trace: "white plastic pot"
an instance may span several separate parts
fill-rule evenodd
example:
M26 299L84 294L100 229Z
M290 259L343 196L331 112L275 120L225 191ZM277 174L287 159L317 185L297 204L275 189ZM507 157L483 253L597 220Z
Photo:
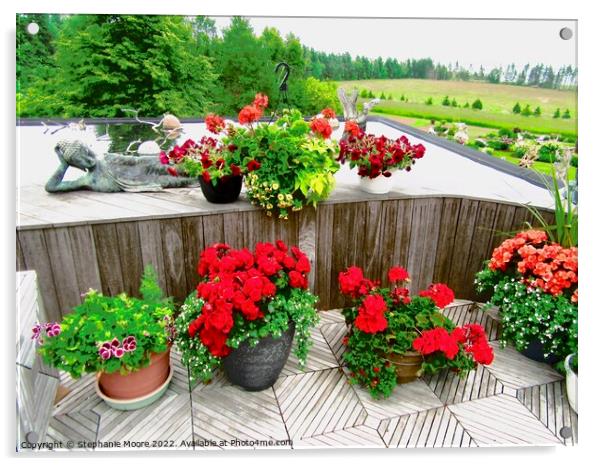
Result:
M394 182L393 176L387 177L380 175L375 178L364 177L360 177L360 189L365 192L375 194L386 194L392 189Z
M564 366L566 371L566 383L567 395L570 407L577 413L578 411L578 375L572 370L570 362L574 354L571 354L566 357L564 362Z

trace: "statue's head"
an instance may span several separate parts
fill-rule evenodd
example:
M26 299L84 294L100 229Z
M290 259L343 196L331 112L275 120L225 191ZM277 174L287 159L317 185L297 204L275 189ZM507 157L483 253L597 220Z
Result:
M59 152L67 164L82 170L91 170L96 166L97 160L96 156L92 150L86 145L80 141L64 141L59 141L55 147L55 151Z

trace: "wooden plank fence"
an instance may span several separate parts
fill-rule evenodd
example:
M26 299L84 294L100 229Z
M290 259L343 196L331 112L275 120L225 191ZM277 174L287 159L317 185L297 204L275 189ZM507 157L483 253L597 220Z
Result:
M312 261L311 287L320 296L319 309L339 308L345 303L338 291L337 274L349 265L361 266L369 277L385 281L388 268L393 265L406 266L412 277L411 288L413 293L433 282L447 282L461 299L477 299L473 284L474 275L503 237L497 232L517 230L534 219L527 209L519 205L493 201L448 196L393 198L330 202L319 204L316 212L309 208L291 215L287 221L270 218L255 208L233 211L187 213L182 217L159 216L136 219L121 218L94 223L60 225L52 224L17 230L17 270L36 270L44 305L49 319L57 319L80 302L82 293L92 287L110 295L125 291L136 294L144 265L153 264L166 292L180 302L195 287L198 277L196 270L199 251L216 242L227 242L235 247L252 247L257 242L281 239L290 244L300 245Z

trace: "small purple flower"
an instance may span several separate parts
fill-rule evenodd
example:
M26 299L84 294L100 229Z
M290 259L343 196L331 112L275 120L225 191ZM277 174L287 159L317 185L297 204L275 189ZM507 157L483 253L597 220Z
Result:
M121 347L116 347L118 348L113 348L112 352L115 357L120 358L124 355L125 352L123 348Z
M160 162L161 164L165 165L169 164L169 159L167 155L164 151L161 151L159 156Z
M136 350L137 344L136 340L134 336L129 336L123 339L122 345L125 352L131 352Z
M101 345L101 346L99 350L99 354L102 359L105 360L109 359L112 355L112 348L110 343L106 342Z
M119 347L120 342L119 341L117 338L115 338L110 342L110 346L114 349L118 347Z
M52 323L50 323L46 324L46 332L47 336L51 337L55 337L61 333L61 329L60 325L56 322Z
M32 329L32 335L31 339L39 340L42 328L42 327L38 322Z

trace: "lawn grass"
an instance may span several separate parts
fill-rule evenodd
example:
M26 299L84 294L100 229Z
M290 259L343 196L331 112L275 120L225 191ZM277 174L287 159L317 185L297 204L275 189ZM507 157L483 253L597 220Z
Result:
M373 111L378 113L423 119L432 119L454 121L461 121L473 126L512 129L516 127L533 132L545 134L557 134L577 136L577 96L574 90L558 90L478 82L448 81L407 79L404 80L373 80L340 82L339 85L347 89L355 88L371 90L378 98L383 92L387 97L391 94L392 100L383 100ZM519 115L512 113L512 108L517 101L523 106L529 104L533 111L538 105L542 110L541 117ZM483 102L483 110L474 110L470 108L461 108L467 101L470 105L477 97ZM563 113L566 108L570 111L572 119L553 118L553 112L559 107ZM441 102L446 96L457 101L460 107L442 106ZM433 100L433 106L424 103L430 96ZM399 100L403 94L409 101Z
M407 125L425 130L430 126L430 120L412 118L408 117L390 116L391 119ZM478 138L484 137L488 134L496 131L495 129L475 126L466 125L471 140ZM493 151L492 156L506 161L515 165L519 165L520 157L514 156L512 151ZM535 161L532 166L532 169L540 173L552 176L553 164L539 161ZM576 168L572 166L569 169L569 179L573 181L576 177Z

